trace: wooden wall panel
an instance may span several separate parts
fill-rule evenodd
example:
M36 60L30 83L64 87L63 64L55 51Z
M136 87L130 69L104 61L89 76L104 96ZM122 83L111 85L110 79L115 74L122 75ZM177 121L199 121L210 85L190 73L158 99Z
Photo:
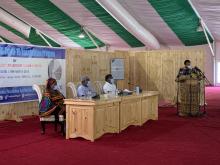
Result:
M135 85L139 85L143 90L156 90L160 92L160 97L159 95L160 100L165 100L170 102L174 102L176 97L176 92L177 86L175 82L175 79L180 67L184 67L184 61L187 59L191 60L193 66L197 66L203 70L204 70L204 59L205 51L202 49L186 49L182 50L162 50L143 52L130 52L130 81L131 83L130 88L133 89Z
M135 86L139 85L140 84L143 89L147 89L147 84L148 80L147 82L148 77L147 76L143 76L143 75L147 75L148 68L146 67L148 67L147 58L148 52L138 52L137 54L136 52L135 60L135 64L136 66L134 67L135 73L135 77L134 75L135 80L134 82Z
M125 80L122 80L118 81L118 87L121 88L128 88L129 76L129 56L128 52L122 51L118 51L113 53L111 52L89 51L80 50L72 49L67 49L66 52L66 81L67 83L71 81L75 82L77 85L80 81L81 76L86 75L90 77L91 81L103 81L104 83L105 75L109 73L110 73L110 59L113 58L124 58L125 60ZM28 102L26 103L20 103L4 105L0 105L0 120L8 119L20 121L19 116L30 115L37 115L38 113L38 102ZM67 87L67 97L71 96L70 90Z
M148 55L147 62L148 67L147 68L147 81L148 79L147 86L147 90L156 90L160 92L158 93L162 93L162 52L160 51L150 51ZM161 94L160 97L162 96Z
M110 52L90 51L67 49L67 54L66 52L67 59L71 59L66 62L67 68L67 76L66 81L67 83L71 81L75 83L75 84L79 84L81 76L85 75L89 76L92 82L96 81L100 81L104 82L105 80L105 75L110 73L110 62L112 58L123 58L125 62L124 67L125 65L125 80L120 80L117 82L118 88L122 89L127 88L128 88L129 76L129 68L130 70L129 63L129 56L128 52L122 51ZM69 89L67 89L67 97L71 97Z
M189 59L192 61L192 65L197 66L204 70L204 49L167 50L150 51L142 52L135 52L117 51L113 53L111 52L83 51L85 50L66 49L66 82L72 81L78 83L82 75L88 75L92 81L103 81L106 74L110 73L110 62L111 58L124 58L125 62L125 80L118 81L118 88L121 89L129 88L129 89L133 90L136 85L140 85L144 90L158 90L160 93L160 99L174 101L176 92L176 87L175 78L179 68L183 66L184 60ZM18 116L31 115L38 115L38 102L29 102L27 103L20 103L5 105L0 105L0 120L8 119L19 120ZM67 89L67 97L71 96L68 87Z
M135 72L135 68L136 64L135 66L135 61L136 57L135 59L135 53L134 52L130 52L129 55L129 75L128 88L131 89L136 85L135 82L136 78L134 77L136 76Z
M117 83L117 87L120 89L129 89L130 75L130 66L129 53L125 51L115 51L115 53L113 54L111 54L111 58L123 58L124 60L124 69L125 71L124 80L119 80Z
M171 52L163 52L166 53L162 55L162 95L162 99L172 100L176 90L173 87L174 84L173 83L175 80L176 75L175 62L177 62L173 59L175 59L175 55Z
M21 116L27 116L34 115L38 115L38 103L36 100L35 102L19 103L14 104L10 104L0 105L0 120L10 120L21 121L20 115Z

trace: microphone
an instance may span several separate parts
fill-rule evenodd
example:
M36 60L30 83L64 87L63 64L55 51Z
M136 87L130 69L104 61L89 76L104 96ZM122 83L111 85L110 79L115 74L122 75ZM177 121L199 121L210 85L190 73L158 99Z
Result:
M200 72L203 72L196 66L195 65L194 69Z
M195 71L198 71L200 75L204 78L205 78L205 76L203 72L196 66L194 67Z
M128 82L129 85L136 85L134 83Z

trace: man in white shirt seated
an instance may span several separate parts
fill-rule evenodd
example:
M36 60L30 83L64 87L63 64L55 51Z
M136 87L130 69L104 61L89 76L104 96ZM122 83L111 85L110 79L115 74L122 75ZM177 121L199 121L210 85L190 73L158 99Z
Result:
M115 95L117 90L115 83L114 85L114 80L112 75L110 74L109 74L105 76L105 81L106 81L103 87L103 90L105 94L111 94Z
M87 76L83 76L81 79L81 84L77 89L77 96L80 97L92 97L96 96L96 93L92 88L89 77Z

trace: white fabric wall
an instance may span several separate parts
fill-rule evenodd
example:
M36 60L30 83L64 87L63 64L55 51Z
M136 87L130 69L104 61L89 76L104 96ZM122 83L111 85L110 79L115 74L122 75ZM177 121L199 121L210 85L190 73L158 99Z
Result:
M220 41L215 43L217 44L215 45L216 47L216 60L220 60Z
M209 47L208 46L207 44L206 46L204 46L206 51L205 70L205 74L208 80L213 84L214 82L214 60L213 62L214 58L211 52Z
M217 51L214 52L216 53L216 81L217 81L217 77L220 76L220 72L219 73L217 72L217 62L220 62L220 41L216 42L215 47L216 48L215 50ZM220 86L220 83L216 84L217 85ZM218 74L218 75L217 74Z

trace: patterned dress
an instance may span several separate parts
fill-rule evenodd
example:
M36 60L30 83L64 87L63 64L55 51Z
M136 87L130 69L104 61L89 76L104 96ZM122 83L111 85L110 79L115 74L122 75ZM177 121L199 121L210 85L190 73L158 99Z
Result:
M57 90L48 90L44 92L42 99L39 105L40 113L41 116L46 116L54 114L56 116L63 114L65 111L64 101L65 97Z
M187 67L183 67L185 68L180 68L179 72L178 73L176 81L180 80L178 81L180 81L184 80L184 78L188 79L189 77L198 79L202 79L202 76L200 72L194 68L191 69Z
M199 69L194 68L190 69L191 68L183 67L185 68L180 68L179 72L177 76L176 81L179 82L178 85L178 110L180 116L186 116L190 115L195 116L199 114L200 109L200 105L203 105L204 99L204 83L202 75L198 70Z

